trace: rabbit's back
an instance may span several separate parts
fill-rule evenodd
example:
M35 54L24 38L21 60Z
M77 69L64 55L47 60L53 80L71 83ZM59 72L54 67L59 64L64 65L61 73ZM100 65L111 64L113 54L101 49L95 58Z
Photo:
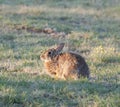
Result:
M58 55L56 60L57 60L59 70L58 75L62 74L62 77L64 74L65 78L69 77L70 79L70 77L75 78L79 78L80 76L89 77L89 69L83 57L77 54L73 53L62 53Z

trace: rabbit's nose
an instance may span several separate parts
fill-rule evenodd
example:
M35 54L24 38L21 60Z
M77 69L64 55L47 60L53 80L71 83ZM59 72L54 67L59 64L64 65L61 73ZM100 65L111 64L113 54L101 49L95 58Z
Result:
M45 59L45 56L44 55L40 55L40 59L43 60Z
M42 54L40 54L40 60L42 58Z
M42 56L44 55L40 55L40 58L44 57Z

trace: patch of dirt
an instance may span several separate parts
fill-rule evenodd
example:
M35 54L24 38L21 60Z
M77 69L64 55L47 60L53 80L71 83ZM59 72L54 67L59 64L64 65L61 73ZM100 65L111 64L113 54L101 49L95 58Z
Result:
M59 32L55 30L57 29L54 28L46 27L39 29L34 27L30 27L18 25L14 25L14 28L12 29L15 29L19 31L22 30L26 30L27 32L36 33L43 33L48 34L53 37L65 37L67 34L64 32Z

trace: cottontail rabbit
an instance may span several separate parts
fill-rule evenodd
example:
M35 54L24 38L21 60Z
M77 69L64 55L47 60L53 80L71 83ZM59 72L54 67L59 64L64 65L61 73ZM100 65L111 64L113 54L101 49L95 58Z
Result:
M49 49L43 53L40 57L43 62L44 62L44 66L46 70L47 74L48 74L52 77L54 78L65 79L63 80L69 79L71 78L76 80L77 79L81 77L81 76L83 77L87 77L88 79L89 75L89 70L88 66L85 61L83 57L77 54L69 52L63 53L61 53L62 50L64 46L64 43L62 43L58 45L57 48L53 48Z

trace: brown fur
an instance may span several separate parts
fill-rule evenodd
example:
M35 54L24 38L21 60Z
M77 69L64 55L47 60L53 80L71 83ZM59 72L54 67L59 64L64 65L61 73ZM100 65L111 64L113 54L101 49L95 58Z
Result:
M83 57L77 54L73 53L60 53L60 52L64 46L64 44L60 44L57 48L54 49L50 49L43 53L40 57L44 62L44 67L45 67L48 74L52 77L56 78L65 79L65 80L70 78L75 79L77 79L81 77L81 76L84 77L89 77L89 69Z

